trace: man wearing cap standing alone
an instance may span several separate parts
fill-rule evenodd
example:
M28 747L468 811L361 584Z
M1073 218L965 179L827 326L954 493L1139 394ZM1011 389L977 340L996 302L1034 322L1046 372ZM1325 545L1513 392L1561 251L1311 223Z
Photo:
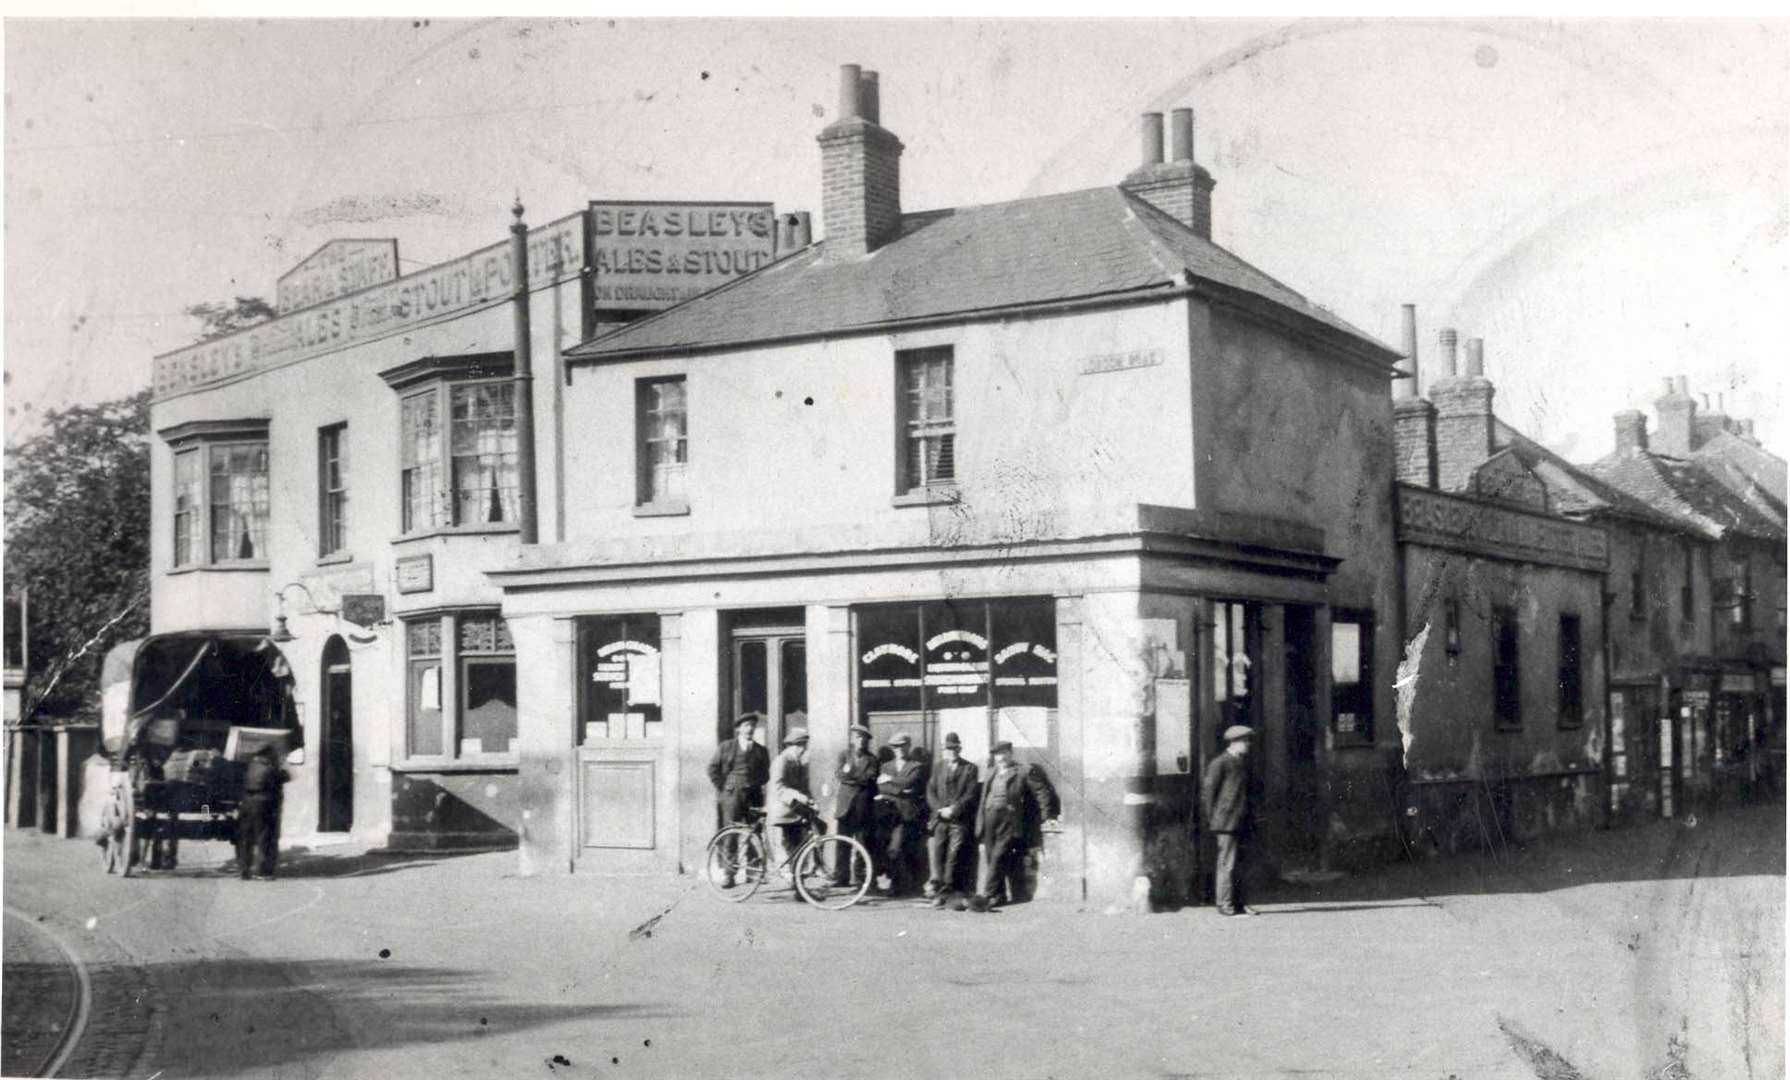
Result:
M754 736L759 717L756 712L743 714L735 723L735 738L721 742L707 769L708 776L717 791L722 826L748 821L750 808L762 802L764 786L769 778L769 752L756 742ZM725 885L732 886L731 872Z
M909 862L914 853L914 834L924 821L924 804L926 785L926 771L922 762L911 755L912 738L906 733L898 733L888 744L894 756L883 764L877 778L877 794L874 801L880 844L872 851L885 859L883 870L891 878L891 893L898 896L908 890L912 872Z
M861 724L850 727L851 745L841 753L833 776L838 789L834 796L834 815L838 834L857 839L873 851L873 805L880 762L870 748L872 732ZM834 869L835 885L846 886L852 883L843 879L850 874L850 867L843 862Z
M1208 830L1215 834L1217 845L1215 872L1215 898L1219 915L1255 914L1243 904L1241 892L1244 868L1243 846L1252 825L1247 757L1254 730L1245 725L1233 725L1224 732L1226 751L1211 762L1206 771L1202 786L1202 806Z
M1001 903L1003 889L1008 903L1022 898L1024 859L1032 838L1027 824L1055 817L1057 810L1055 793L1037 770L1015 763L1011 741L1001 740L991 747L993 765L982 787L976 812L974 833L982 849L976 893L971 901L972 909L980 911ZM1028 799L1033 803L1033 811L1028 813Z
M931 777L927 790L927 801L932 813L927 845L930 875L924 894L942 906L945 893L957 888L961 853L969 839L979 792L979 778L976 766L961 759L961 742L956 732L945 735L941 760Z
M784 748L775 761L772 773L768 822L778 828L782 849L774 856L779 864L786 862L789 856L804 840L804 833L813 814L813 801L810 795L807 758L809 735L805 728L793 727L784 736ZM791 876L792 867L784 870L786 877Z

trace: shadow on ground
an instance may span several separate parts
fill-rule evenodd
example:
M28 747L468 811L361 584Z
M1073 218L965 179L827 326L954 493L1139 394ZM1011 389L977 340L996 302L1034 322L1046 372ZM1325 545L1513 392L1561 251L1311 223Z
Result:
M1772 803L1722 809L1682 820L1658 821L1624 828L1554 835L1495 845L1486 851L1448 856L1428 855L1419 850L1386 868L1297 883L1271 878L1271 866L1252 884L1250 902L1332 904L1412 900L1429 897L1543 892L1600 883L1663 881L1697 878L1786 875L1785 804Z
M287 962L236 958L150 963L130 970L107 964L89 969L98 1001L115 979L141 984L143 974L163 998L167 1024L147 1066L166 1075L225 1074L302 1062L325 1062L340 1052L463 1041L475 1061L479 1041L571 1020L583 1025L612 1021L635 1023L680 1015L668 1007L649 1003L519 1002L488 997L489 976L477 971L412 966L386 961ZM542 1042L537 1057L543 1060L564 1049ZM51 972L19 972L20 978L49 977ZM514 1058L515 1043L508 1043L503 1056Z

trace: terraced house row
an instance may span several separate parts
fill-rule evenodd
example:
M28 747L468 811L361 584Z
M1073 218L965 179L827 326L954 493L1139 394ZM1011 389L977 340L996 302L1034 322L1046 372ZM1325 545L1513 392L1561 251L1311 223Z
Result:
M717 822L705 762L743 712L767 715L766 740L803 725L823 762L863 723L882 741L906 732L929 754L953 732L972 761L1005 739L1054 781L1064 808L1037 861L1041 895L1101 901L1126 894L1141 874L1164 899L1186 895L1202 852L1193 781L1231 723L1257 727L1268 849L1284 866L1373 863L1414 847L1473 844L1491 814L1507 835L1596 824L1756 791L1783 733L1784 469L1739 423L1685 407L1675 384L1651 440L1628 414L1616 454L1589 466L1570 465L1500 420L1478 342L1458 369L1453 330L1420 358L1414 312L1401 348L1378 341L1211 241L1215 179L1196 161L1192 110L1143 117L1140 160L1108 187L916 213L901 204L902 140L882 121L876 74L847 65L834 118L819 134L821 230L766 203L598 203L528 231L456 262L372 284L329 268L397 266L376 252L327 250L286 290L310 306L156 361L153 622L156 635L229 636L254 665L274 651L308 737L286 804L287 836L346 830L396 847L515 846L524 873L689 872Z

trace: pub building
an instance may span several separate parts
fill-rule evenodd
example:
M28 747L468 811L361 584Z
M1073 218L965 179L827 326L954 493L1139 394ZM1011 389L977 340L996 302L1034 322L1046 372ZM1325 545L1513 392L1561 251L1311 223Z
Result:
M517 644L501 614L502 594L483 574L521 544L565 537L563 459L583 420L566 412L561 350L598 330L642 314L637 293L684 300L732 276L711 271L723 261L743 272L776 256L774 210L766 203L598 203L529 230L519 204L508 241L399 277L396 240L333 240L278 280L276 319L155 358L152 409L152 634L204 633L246 644L219 652L284 672L306 736L286 790L283 833L290 843L350 836L398 849L515 847L519 823ZM618 220L637 224L651 218L660 234L616 236ZM599 247L626 263L595 273L589 253Z
M1266 839L1284 865L1371 861L1399 847L1384 784L1399 745L1391 690L1397 657L1391 384L1400 355L1212 242L1212 176L1194 160L1192 111L1157 114L1143 116L1141 161L1118 185L984 205L907 213L900 201L901 140L881 123L877 75L845 66L838 115L820 134L824 238L711 292L566 349L565 540L507 548L488 570L517 655L520 865L525 873L695 871L718 818L704 765L740 714L762 712L769 746L798 724L811 731L817 787L858 722L882 742L906 732L928 760L951 732L979 766L999 739L1044 771L1064 804L1038 865L1039 896L1103 903L1127 895L1142 875L1160 900L1184 899L1195 886L1197 777L1231 723L1257 728Z

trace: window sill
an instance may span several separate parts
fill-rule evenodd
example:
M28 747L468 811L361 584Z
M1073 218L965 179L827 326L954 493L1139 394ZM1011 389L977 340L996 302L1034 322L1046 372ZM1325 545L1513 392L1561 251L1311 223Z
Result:
M633 516L638 517L655 517L686 516L690 514L690 507L687 501L667 501L635 505L632 510Z
M267 572L270 568L269 562L262 560L247 560L234 562L199 564L172 568L165 572L170 576L206 572Z
M353 561L352 552L340 551L320 556L315 561L315 565L322 566L328 566L348 563Z
M1353 734L1336 734L1334 738L1333 749L1338 750L1365 749L1372 749L1377 745L1371 735Z
M939 485L915 489L893 496L890 504L895 507L948 504L961 502L961 494L959 488L954 485Z
M395 773L443 773L516 772L519 765L519 758L515 755L490 755L486 757L473 757L458 759L443 759L413 758L390 764L389 769Z
M441 537L519 534L520 530L518 525L509 523L496 523L437 527L401 535L391 539L391 545L401 545L419 542Z

